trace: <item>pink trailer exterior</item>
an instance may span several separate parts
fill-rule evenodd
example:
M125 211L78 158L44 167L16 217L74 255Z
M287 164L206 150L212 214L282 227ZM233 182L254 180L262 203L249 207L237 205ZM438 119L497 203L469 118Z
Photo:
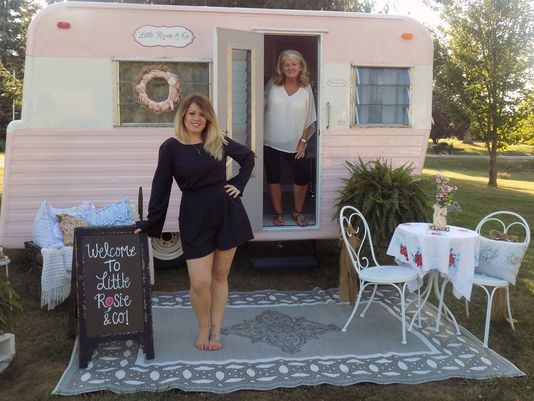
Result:
M172 134L172 113L154 113L141 108L132 91L146 65L162 65L175 72L181 82L182 95L193 90L208 94L215 104L222 127L257 153L256 168L243 198L258 240L279 240L335 238L338 232L337 223L331 219L338 190L347 174L344 161L384 159L390 160L395 167L412 162L418 173L422 170L431 123L432 63L432 41L426 29L412 18L397 16L327 12L66 2L47 7L35 17L28 34L22 117L8 126L3 196L1 208L0 242L4 247L18 248L31 239L33 219L41 202L46 200L56 207L68 207L89 200L100 206L125 197L135 200L140 185L148 199L159 145ZM304 228L289 224L283 227L272 227L272 212L265 195L262 158L263 88L275 65L278 52L288 47L300 50L310 65L318 117L316 133L308 156L313 174L312 193L305 210L311 224ZM174 188L164 231L177 232L180 191ZM160 89L146 87L155 94Z

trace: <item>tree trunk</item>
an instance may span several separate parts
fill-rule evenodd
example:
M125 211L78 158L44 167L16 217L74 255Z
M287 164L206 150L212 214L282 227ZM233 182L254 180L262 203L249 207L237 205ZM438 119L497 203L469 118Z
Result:
M490 156L489 167L489 177L488 186L493 187L497 187L497 148L496 143L492 143L489 155Z

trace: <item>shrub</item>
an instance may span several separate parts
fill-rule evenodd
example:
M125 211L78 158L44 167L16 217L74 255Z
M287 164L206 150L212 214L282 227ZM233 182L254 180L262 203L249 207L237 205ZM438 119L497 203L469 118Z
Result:
M394 170L386 161L377 160L365 163L360 158L357 163L345 162L349 173L349 178L343 179L344 187L340 190L336 205L337 213L333 218L337 219L341 208L346 205L354 206L362 212L369 225L375 247L378 247L379 253L387 246L397 225L404 222L430 221L432 215L431 202L428 196L423 189L423 183L419 177L413 175L413 167L406 164Z
M13 290L7 279L0 275L0 334L4 331L8 331L12 330L15 324L22 316L22 308L18 294Z

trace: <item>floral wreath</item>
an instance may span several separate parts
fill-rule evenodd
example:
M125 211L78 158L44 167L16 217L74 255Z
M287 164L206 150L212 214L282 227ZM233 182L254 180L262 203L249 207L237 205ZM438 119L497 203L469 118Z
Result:
M164 67L156 68L158 67L153 67L143 74L135 87L138 101L142 106L154 112L159 113L174 110L174 106L180 98L179 87L180 89L180 82L178 79L177 75L168 71ZM167 81L169 88L168 96L165 100L158 102L151 99L146 92L146 86L153 78L161 78Z

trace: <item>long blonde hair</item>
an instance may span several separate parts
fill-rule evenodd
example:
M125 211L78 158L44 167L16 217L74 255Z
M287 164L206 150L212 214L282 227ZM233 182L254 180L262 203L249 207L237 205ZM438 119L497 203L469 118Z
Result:
M187 143L189 139L186 134L186 129L184 123L184 118L189 108L193 103L201 109L207 121L205 129L202 133L203 147L205 151L217 160L223 160L223 151L222 147L225 142L223 133L219 128L216 115L210 100L205 96L199 93L191 93L180 102L175 118L174 128L176 138L183 143Z
M273 76L273 83L278 86L282 86L285 81L285 77L282 72L282 66L285 60L288 59L299 63L301 67L301 70L298 77L298 82L299 86L304 87L308 86L310 81L309 76L309 71L306 62L301 53L295 50L291 49L286 49L280 53L278 59L274 75Z

